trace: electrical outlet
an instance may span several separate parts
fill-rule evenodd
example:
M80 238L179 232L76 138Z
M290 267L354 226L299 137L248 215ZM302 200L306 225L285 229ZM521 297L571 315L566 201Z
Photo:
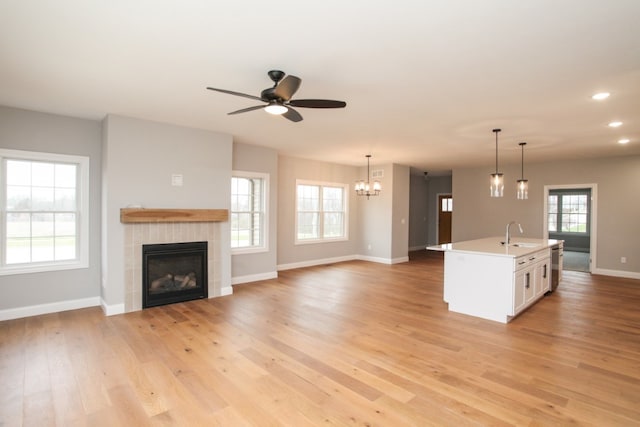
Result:
M367 248L369 250L371 250L372 247L370 243Z
M620 262L624 264L625 263L627 262L627 258L625 257L621 257L620 260Z

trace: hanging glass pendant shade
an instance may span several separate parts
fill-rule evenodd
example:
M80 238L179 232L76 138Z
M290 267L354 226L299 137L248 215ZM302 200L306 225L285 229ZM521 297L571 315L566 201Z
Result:
M520 200L528 199L528 180L524 179L523 173L524 163L524 145L526 145L526 142L522 142L518 144L521 146L522 155L521 166L521 179L517 180L517 199L522 199Z
M498 172L498 134L502 129L492 129L496 136L496 170L494 174L491 174L490 189L490 193L491 197L503 197L504 183L504 178L503 174Z

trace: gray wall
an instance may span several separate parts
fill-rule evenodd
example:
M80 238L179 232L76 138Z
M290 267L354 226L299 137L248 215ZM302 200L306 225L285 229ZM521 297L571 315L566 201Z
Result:
M277 250L278 244L277 227L278 205L278 156L277 151L267 148L237 143L233 143L233 169L240 171L257 172L269 174L269 198L268 205L269 209L268 216L269 220L268 229L268 252L245 254L232 254L232 276L235 282L236 277L242 281L244 276L277 276Z
M452 180L451 176L426 177L422 175L414 175L411 175L409 238L409 246L411 250L424 250L426 246L437 244L437 227L438 213L437 198L439 194L451 194L452 188Z
M454 242L482 237L503 235L507 223L512 220L522 222L526 237L542 237L545 218L543 210L545 185L566 185L597 184L597 239L595 272L620 272L640 273L640 198L637 193L640 180L640 156L629 156L594 159L552 162L526 165L525 178L529 179L529 200L517 200L515 196L515 184L520 174L519 165L508 165L501 170L505 175L505 197L493 199L489 195L489 176L492 167L453 170L453 195L454 201L452 238ZM624 255L628 262L624 264L619 261Z
M410 202L409 225L409 246L410 250L424 250L428 242L428 221L429 217L428 206L428 183L424 176L412 174L410 177Z
M368 198L358 195L356 200L359 208L358 222L361 239L358 245L358 253L366 259L384 261L392 258L392 221L393 199L393 169L391 164L372 166L372 170L383 170L383 177L379 179L382 189L379 195ZM366 178L367 167L359 167L357 171L358 180Z
M87 120L4 107L0 106L0 147L4 148L85 156L90 157L89 268L61 271L0 276L0 310L90 298L98 298L100 294L100 199L101 177L101 123L97 121Z
M106 306L124 305L124 226L120 222L120 209L133 204L138 204L148 208L174 208L229 209L232 160L232 139L230 135L111 115L104 119L105 135L103 151L103 227L105 243L103 282L103 298ZM221 287L231 287L231 265L229 223L224 221L221 225ZM171 175L175 173L183 175L184 186L171 186Z
M295 245L295 199L296 179L309 180L348 184L350 190L358 178L357 169L353 167L284 156L280 156L278 160L278 233L277 262L279 266L309 262L309 261L351 256L357 253L359 238L359 231L356 220L359 207L354 192L349 190L349 206L350 210L349 227L349 240L329 243Z
M392 165L393 178L392 193L393 200L392 205L391 231L392 247L391 259L395 261L400 261L407 260L409 245L409 227L410 183L410 168L406 166L395 164Z

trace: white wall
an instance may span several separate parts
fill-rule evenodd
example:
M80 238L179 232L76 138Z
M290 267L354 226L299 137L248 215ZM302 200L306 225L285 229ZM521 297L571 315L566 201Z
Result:
M245 254L232 254L232 279L234 283L239 283L277 277L277 256L278 238L277 227L278 205L278 156L277 151L267 148L237 143L233 143L233 169L240 171L257 172L269 174L269 187L268 192L269 196L268 205L269 209L268 214L269 221L268 228L268 250L265 252Z
M101 122L23 110L0 106L0 147L4 148L85 156L90 157L90 212L89 267L84 269L68 270L53 272L0 276L0 319L60 310L96 304L100 294L99 280L100 274L100 236L101 126Z
M640 200L638 187L640 183L640 156L632 156L552 162L526 165L525 176L529 181L529 200L516 200L515 185L520 173L519 165L500 167L505 176L505 197L492 199L489 195L489 175L492 171L490 167L453 170L453 195L454 201L452 235L454 241L458 241L504 234L506 224L513 219L523 224L526 237L542 237L545 216L543 210L545 185L568 185L597 184L597 239L595 272L620 274L635 277L640 277ZM627 263L620 263L620 257L627 257Z
M230 135L111 115L104 119L103 164L103 237L104 241L103 262L102 297L107 310L119 311L119 307L124 304L124 277L125 271L123 226L120 222L120 209L133 204L153 208L230 209L230 187L232 164L232 139ZM229 226L228 221L221 225L221 286L225 288L231 286L231 265ZM172 186L172 174L182 174L183 186Z

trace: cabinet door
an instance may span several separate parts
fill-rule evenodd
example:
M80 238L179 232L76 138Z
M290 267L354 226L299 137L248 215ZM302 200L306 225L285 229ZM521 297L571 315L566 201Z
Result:
M535 295L538 296L542 295L550 290L550 277L551 273L550 268L550 260L548 259L543 262L539 263L536 267L535 278Z
M523 309L527 305L535 299L535 267L531 266L516 272L514 279L514 315Z
M517 314L524 306L526 301L525 292L526 288L527 274L529 274L528 269L524 269L517 272L514 277L514 306L513 315Z

